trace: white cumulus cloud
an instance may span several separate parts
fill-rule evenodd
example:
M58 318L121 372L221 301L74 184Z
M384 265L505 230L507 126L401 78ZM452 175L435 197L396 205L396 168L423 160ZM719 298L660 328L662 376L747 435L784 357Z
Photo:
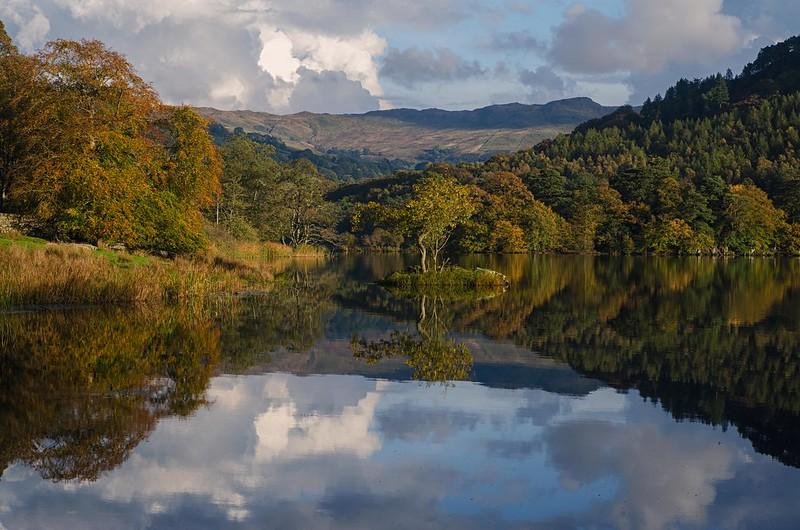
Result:
M127 56L144 77L151 81L167 102L285 112L307 110L298 106L316 98L329 102L329 112L351 112L377 108L383 92L379 78L378 59L387 43L372 28L385 12L366 1L360 10L346 0L316 1L316 7L287 0L136 0L8 0L0 6L0 17L9 21L12 33L21 47L30 51L52 38L98 38ZM320 76L338 81L323 83L312 82ZM316 86L328 93L309 94ZM302 87L302 97L292 97L298 87ZM391 11L397 5L386 5Z

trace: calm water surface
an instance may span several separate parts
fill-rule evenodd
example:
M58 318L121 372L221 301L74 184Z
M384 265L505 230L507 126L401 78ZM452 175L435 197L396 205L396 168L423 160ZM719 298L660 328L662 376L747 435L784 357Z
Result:
M507 293L475 300L406 298L386 292L373 281L404 265L399 257L358 257L318 263L288 264L270 294L225 304L208 315L182 310L85 310L0 314L0 529L230 528L448 528L797 529L800 523L800 261L546 257L464 258L465 264L489 266L509 274L514 283Z

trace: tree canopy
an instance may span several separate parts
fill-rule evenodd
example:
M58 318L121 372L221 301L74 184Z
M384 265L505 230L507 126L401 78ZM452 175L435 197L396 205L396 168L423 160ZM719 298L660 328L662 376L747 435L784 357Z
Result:
M56 239L95 242L99 240L122 243L131 247L191 252L203 248L202 213L218 192L221 162L207 129L208 123L189 107L165 107L149 84L142 80L123 56L106 48L100 41L55 40L33 56L23 56L11 45L2 31L0 61L0 81L3 85L0 137L3 194L15 210L26 215L40 233Z

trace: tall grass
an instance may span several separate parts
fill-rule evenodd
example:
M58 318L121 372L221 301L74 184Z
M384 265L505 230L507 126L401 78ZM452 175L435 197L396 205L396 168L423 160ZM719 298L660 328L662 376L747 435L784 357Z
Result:
M222 256L245 263L254 264L281 258L310 258L321 258L327 256L328 252L323 248L307 245L296 248L276 242L265 242L244 240L233 237L223 229L209 224L205 230L212 243L209 251L210 255Z
M0 308L40 305L120 304L153 304L188 300L194 303L202 303L215 294L228 293L255 288L268 282L273 277L267 265L255 266L220 258L190 259L179 258L173 261L158 258L98 251L71 245L56 245L36 246L11 244L0 247Z
M0 235L0 309L24 306L49 305L143 304L185 302L204 304L215 295L250 290L263 290L276 274L299 258L321 259L328 254L317 247L293 248L282 244L239 240L210 225L207 230L211 244L205 255L170 259L95 248L87 245L57 244L11 232Z

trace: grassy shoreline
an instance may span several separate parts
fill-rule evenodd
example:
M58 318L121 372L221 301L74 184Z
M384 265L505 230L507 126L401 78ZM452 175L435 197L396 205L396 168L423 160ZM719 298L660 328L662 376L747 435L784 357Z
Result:
M84 245L56 243L12 233L0 235L0 310L38 306L163 304L176 303L206 304L214 296L264 288L273 280L282 260L305 257L322 257L326 254L317 248L296 249L273 243L266 244L223 240L216 241L205 255L170 259L143 254L123 252Z

